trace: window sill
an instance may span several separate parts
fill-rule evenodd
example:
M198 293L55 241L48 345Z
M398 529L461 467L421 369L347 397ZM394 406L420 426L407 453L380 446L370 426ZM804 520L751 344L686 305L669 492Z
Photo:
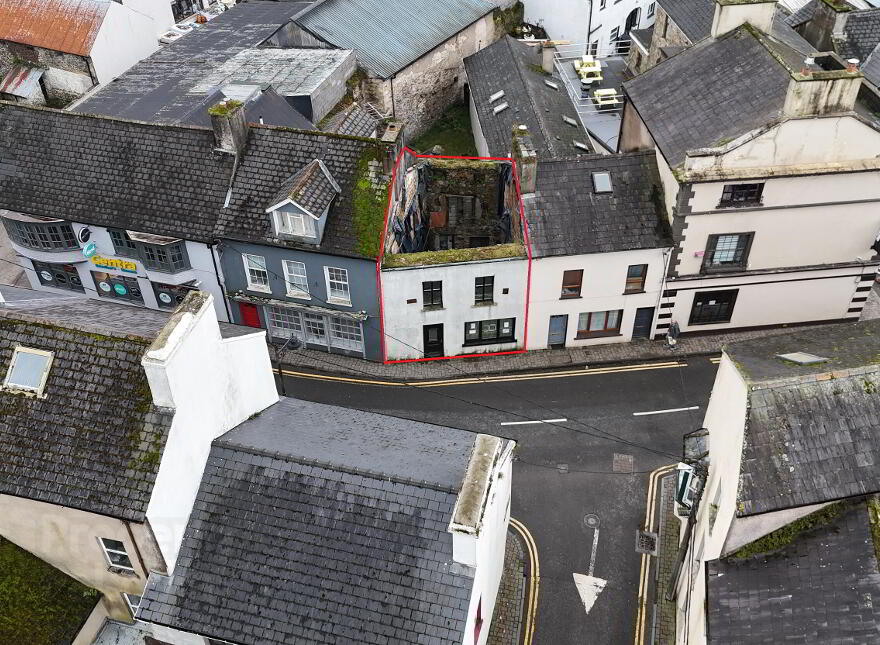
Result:
M421 309L424 311L440 311L444 310L444 309L443 305L426 305Z
M507 337L503 338L499 338L487 340L464 341L463 346L475 346L490 345L512 343L516 342L516 338L510 338Z
M619 330L611 330L607 331L587 332L578 332L575 337L576 340L599 338L622 336Z
M719 209L747 208L759 207L763 206L763 201L745 201L743 202L719 202L716 208Z
M337 298L329 297L327 300L327 304L331 304L339 306L351 307L352 305L350 300L345 300Z
M490 301L485 301L475 302L473 306L476 307L488 307L493 306L497 304L494 300Z
M732 321L729 319L725 320L709 321L700 322L696 322L690 321L688 323L689 326L698 325L709 325L724 324L728 324Z
M705 266L701 267L700 272L701 275L707 275L733 273L747 271L747 266L743 265L735 265L737 266L729 265L731 266L715 267L710 268Z
M288 292L286 297L293 298L303 300L311 300L310 294L303 292Z
M647 292L643 289L639 290L625 290L622 295L630 295L643 294Z
M247 286L247 290L259 293L266 293L271 294L272 292L269 286L264 287L256 285L249 285Z
M582 296L578 294L579 295L561 295L559 299L561 300L565 300L582 299Z

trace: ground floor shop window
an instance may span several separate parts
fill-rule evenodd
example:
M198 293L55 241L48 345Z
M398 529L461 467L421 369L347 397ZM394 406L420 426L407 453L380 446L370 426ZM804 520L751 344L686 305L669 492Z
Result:
M622 315L622 310L605 311L580 313L578 320L578 328L576 338L589 338L595 336L606 336L619 334Z
M363 352L364 347L362 325L360 321L348 317L309 312L287 307L266 306L266 316L270 336L283 339L294 337L308 343L358 352Z
M511 342L515 341L515 318L510 318L506 319L493 319L481 321L465 322L465 345L473 345Z
M181 285L171 285L159 283L152 283L153 288L156 298L157 304L159 308L172 310L176 308L193 288Z
M143 296L136 278L127 276L115 275L104 272L95 271L91 271L97 292L99 296L109 298L143 304Z
M40 284L51 287L81 292L85 291L84 287L75 266L70 264L60 264L32 261L36 274Z

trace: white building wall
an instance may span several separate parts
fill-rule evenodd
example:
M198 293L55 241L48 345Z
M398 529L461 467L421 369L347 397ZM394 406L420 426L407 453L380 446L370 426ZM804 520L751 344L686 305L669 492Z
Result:
M423 325L444 324L444 355L449 356L514 350L523 348L525 333L525 308L528 277L528 259L513 258L497 260L382 270L381 277L386 355L387 360L423 358ZM464 345L465 322L515 318L515 342L484 345ZM443 308L423 308L422 282L442 280ZM489 304L475 304L475 277L494 276L494 302Z
M90 59L99 83L104 84L123 73L136 63L158 50L159 44L157 36L162 27L158 27L151 16L115 2L110 2L107 13L91 49ZM154 0L154 4L166 6L161 0Z
M209 294L195 311L186 311L187 302L175 313L170 323L144 356L142 363L147 374L155 404L176 409L147 511L147 516L167 565L169 576L173 571L185 528L200 482L212 440L279 400L263 331L223 340Z
M149 17L153 22L155 33L157 36L167 30L174 22L174 18L171 6L171 0L122 0L122 4L132 12L140 14ZM203 0L200 0L199 4L204 4Z
M468 98L469 108L469 112L471 123L473 136L477 152L477 156L482 157L490 157L488 145L484 135L474 101L472 92Z
M565 346L578 346L631 341L636 309L644 307L657 307L665 271L667 249L648 249L633 251L539 258L532 262L532 284L529 308L529 328L528 349L547 349L550 317L556 315L568 315ZM620 335L577 339L577 331L579 313L623 310ZM624 294L628 266L648 264L644 293ZM584 271L580 298L560 298L564 271L580 269Z

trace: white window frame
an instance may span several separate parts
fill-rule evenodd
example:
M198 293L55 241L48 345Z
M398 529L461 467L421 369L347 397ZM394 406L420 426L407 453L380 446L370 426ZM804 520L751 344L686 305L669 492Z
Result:
M287 296L295 298L308 300L311 299L309 291L309 287L307 271L305 263L293 260L283 260L282 264L284 272ZM301 269L301 275L296 274L295 269Z
M347 306L351 306L351 295L347 269L336 267L325 266L325 277L327 293L327 302L333 304ZM333 291L331 288L331 282L345 285L344 291L347 297L341 297L337 295L333 295ZM343 271L345 278L344 282L337 279L331 280L330 276L331 271Z
M276 214L277 219L276 224L279 235L280 234L304 237L314 237L314 230L311 224L311 216L302 213L278 210Z
M111 569L131 572L135 572L133 561L125 549L125 546L122 540L117 540L113 538L108 538L98 537L97 540ZM130 567L116 563L114 563L110 557L110 553L121 554L133 565ZM103 542L106 540L112 540L123 544L123 550L119 550L114 548L110 548Z
M248 290L267 293L271 293L271 288L269 284L269 274L266 262L265 257L251 254L243 253L242 257L248 288ZM263 264L262 268L258 267L252 270L257 271L263 271L266 276L266 284L262 285L252 282L250 259L252 258L259 258Z
M53 352L18 345L15 349L3 382L3 390L32 395L38 398L45 398L44 390L52 364L54 355ZM30 354L48 357L46 365L43 371L39 385L35 388L9 382L17 359L20 354Z
M132 602L131 598L135 597L143 599L142 597L135 594L130 594L123 591L122 595L131 615L132 619L136 618L136 613L138 608L141 601L136 604Z

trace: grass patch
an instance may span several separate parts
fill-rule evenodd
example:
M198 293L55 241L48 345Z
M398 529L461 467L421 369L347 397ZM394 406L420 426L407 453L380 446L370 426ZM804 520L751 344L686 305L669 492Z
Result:
M731 559L746 559L759 555L769 554L780 550L790 545L799 536L808 531L827 525L846 509L846 504L842 502L837 502L828 505L817 511L796 520L743 547L730 555Z
M82 584L7 540L0 538L0 643L26 643L30 645L54 645L71 642L99 599L99 592Z
M355 183L353 191L353 221L357 238L357 251L366 257L375 258L379 255L380 239L383 227L387 196L387 191L383 189L377 190L373 185L370 174L370 161L381 161L380 152L374 147L367 145L364 149L355 171Z
M523 245L518 243L510 243L499 245L462 249L453 249L437 251L428 251L413 253L386 254L382 265L387 268L393 268L445 264L472 261L511 258L525 256L525 249Z
M443 154L461 156L476 156L477 152L473 138L470 116L468 106L462 102L451 106L423 135L412 141L410 147L418 152L428 152L436 145L440 145L443 149Z

